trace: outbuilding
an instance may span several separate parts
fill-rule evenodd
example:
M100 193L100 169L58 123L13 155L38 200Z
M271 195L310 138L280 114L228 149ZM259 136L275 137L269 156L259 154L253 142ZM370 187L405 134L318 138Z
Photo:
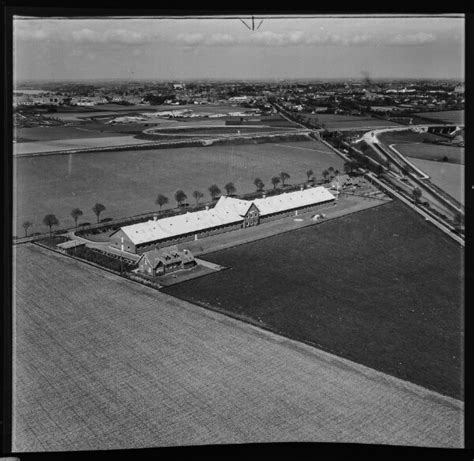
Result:
M194 257L190 251L186 249L182 251L178 250L176 246L172 246L164 249L156 249L143 253L138 262L138 271L152 277L160 275L164 275L178 270L189 269L195 266L196 262Z

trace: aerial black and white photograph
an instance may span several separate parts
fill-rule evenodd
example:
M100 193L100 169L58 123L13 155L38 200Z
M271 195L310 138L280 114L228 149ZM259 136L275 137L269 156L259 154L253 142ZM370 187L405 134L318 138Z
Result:
M244 14L136 15L43 16L39 7L36 15L12 15L12 76L11 209L12 295L11 452L15 454L176 447L302 442L464 449L465 175L465 18L463 14Z

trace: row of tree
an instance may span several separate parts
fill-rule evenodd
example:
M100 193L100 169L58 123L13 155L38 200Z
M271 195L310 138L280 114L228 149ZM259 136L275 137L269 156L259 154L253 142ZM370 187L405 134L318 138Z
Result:
M48 227L49 227L50 235L52 234L52 228L55 226L59 226L59 221L57 217L53 214L47 214L43 219L43 224ZM106 208L103 204L97 203L93 206L92 210L97 217L97 223L101 222L100 221L100 215ZM78 220L83 214L82 210L78 208L74 208L71 212L71 216L74 220L76 229L78 224ZM28 235L28 229L34 224L30 221L25 221L22 225L25 232L25 237L29 236Z
M274 176L271 181L275 189L281 181L283 187L288 179L290 179L290 175L285 172L281 172L279 176ZM182 190L177 190L174 195L174 198L177 203L178 207L186 203L187 197L186 193ZM222 193L221 189L216 184L212 184L208 189L210 195L212 200L216 200ZM163 194L159 194L154 203L159 206L160 210L165 205L169 203L169 198ZM233 182L229 182L224 187L227 195L231 196L235 194L237 190ZM197 206L204 195L202 192L196 190L192 194ZM253 181L258 191L263 191L264 187L265 187L263 181L259 178L257 178ZM313 174L312 169L307 171L308 178Z
M283 171L270 179L274 189L280 184L284 187L291 176L286 172ZM43 224L49 227L51 235L52 233L52 228L59 225L59 221L54 214L47 214L43 220ZM188 197L183 190L179 190L174 193L174 198L177 203L178 207L182 206L186 201ZM216 200L222 193L221 189L215 183L208 188L212 200ZM322 172L322 176L326 181L338 175L339 171L334 169L332 166ZM154 202L161 210L163 206L169 203L169 198L163 194L159 194ZM97 223L100 223L100 214L107 208L102 204L96 203L92 209L97 218ZM78 219L83 215L83 211L78 208L74 208L71 212L71 216L74 220L76 229L78 224ZM227 195L232 196L237 192L234 183L230 182L224 186ZM260 178L255 178L254 183L258 192L262 192L266 186ZM201 192L196 190L192 194L197 206L199 202L205 195ZM25 221L22 225L25 231L25 237L28 237L28 229L34 224L29 221ZM308 182L314 181L314 171L310 169L306 171Z

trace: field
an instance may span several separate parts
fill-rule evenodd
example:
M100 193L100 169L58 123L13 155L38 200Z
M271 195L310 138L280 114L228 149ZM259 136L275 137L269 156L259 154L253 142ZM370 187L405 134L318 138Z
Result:
M98 126L93 129L88 127L78 126L56 126L52 127L43 127L25 128L15 129L15 138L20 138L25 141L31 142L38 141L43 141L62 140L86 138L96 138L116 136L121 136L121 134L107 129L107 127L101 127L102 131Z
M424 140L432 142L439 141L447 141L447 138L442 136L431 133L425 132L421 133L417 132L407 129L408 130L394 131L390 131L384 132L378 135L378 138L387 145L391 144L406 143L422 143Z
M352 128L356 129L365 128L373 128L389 126L401 126L398 124L390 121L377 119L372 117L360 116L339 115L331 114L316 114L308 115L304 115L325 125L327 129L333 130L334 129L347 129Z
M463 204L464 204L464 176L465 174L464 165L454 164L443 162L437 162L415 158L410 158L408 159L424 172L430 176L430 181L442 189Z
M406 156L425 160L429 160L441 162L446 157L447 162L460 164L464 165L464 148L460 147L443 145L437 145L426 143L403 143L401 144L395 144L395 149Z
M196 137L203 138L221 136L238 135L239 133L243 135L252 134L257 134L270 133L268 134L285 133L295 128L293 127L279 127L264 125L244 125L224 126L214 125L198 126L172 126L164 128L160 127L147 130L146 134L154 136L158 139L171 136L178 138Z
M79 222L96 222L96 218L91 209L96 202L104 203L106 210L101 217L119 218L149 212L157 208L154 202L159 192L167 195L171 201L168 206L175 207L174 192L182 187L192 202L192 191L198 190L204 193L203 201L209 200L208 187L215 182L223 191L225 183L233 181L239 194L255 191L254 179L259 176L268 188L272 188L270 178L284 170L291 175L289 183L298 183L306 180L306 172L310 167L320 179L323 170L331 166L342 171L344 162L322 143L308 141L292 143L184 148L76 154L40 157L26 157L14 159L14 223L21 225L26 219L35 223L30 232L47 231L41 223L44 216L49 213L56 214L62 226L73 226L74 222L70 216L71 209L78 207L85 213ZM19 228L13 235L23 235L23 229Z
M378 207L263 240L205 255L208 260L231 269L164 289L168 293L186 300L222 310L294 339L308 342L321 349L456 398L462 398L462 340L463 336L462 313L462 250L450 239L399 203L392 202Z
M107 135L95 137L82 137L74 139L60 139L47 141L25 142L17 143L13 145L13 155L26 155L44 152L60 152L66 150L70 150L88 148L96 148L140 144L146 144L148 140L138 139L131 135L119 135L112 133L108 133Z
M425 118L434 120L434 121L457 124L464 124L464 110L456 110L454 111L427 112L414 114Z
M399 445L463 447L463 407L460 403L317 350L174 298L33 245L16 246L15 257L14 403L13 452L123 449L159 446L299 441L369 443Z

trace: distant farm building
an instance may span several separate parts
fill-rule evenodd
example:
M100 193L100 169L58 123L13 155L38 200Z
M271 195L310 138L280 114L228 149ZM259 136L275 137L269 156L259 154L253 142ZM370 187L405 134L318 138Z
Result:
M155 219L145 222L122 227L110 235L110 246L129 252L140 254L158 248L165 247L237 229L255 226L263 222L279 219L288 216L297 215L299 211L306 212L317 210L322 206L335 200L335 196L324 187L314 187L308 189L257 199L251 201L221 196L214 208L192 212L161 219Z
M341 189L350 181L350 177L346 174L341 174L343 175L338 175L334 178L333 179L330 184L332 188L336 188L334 189L339 190Z
M156 249L143 253L138 262L138 270L143 273L152 276L163 275L184 269L189 269L195 266L196 262L192 253L188 250L179 251L175 245L164 249Z

